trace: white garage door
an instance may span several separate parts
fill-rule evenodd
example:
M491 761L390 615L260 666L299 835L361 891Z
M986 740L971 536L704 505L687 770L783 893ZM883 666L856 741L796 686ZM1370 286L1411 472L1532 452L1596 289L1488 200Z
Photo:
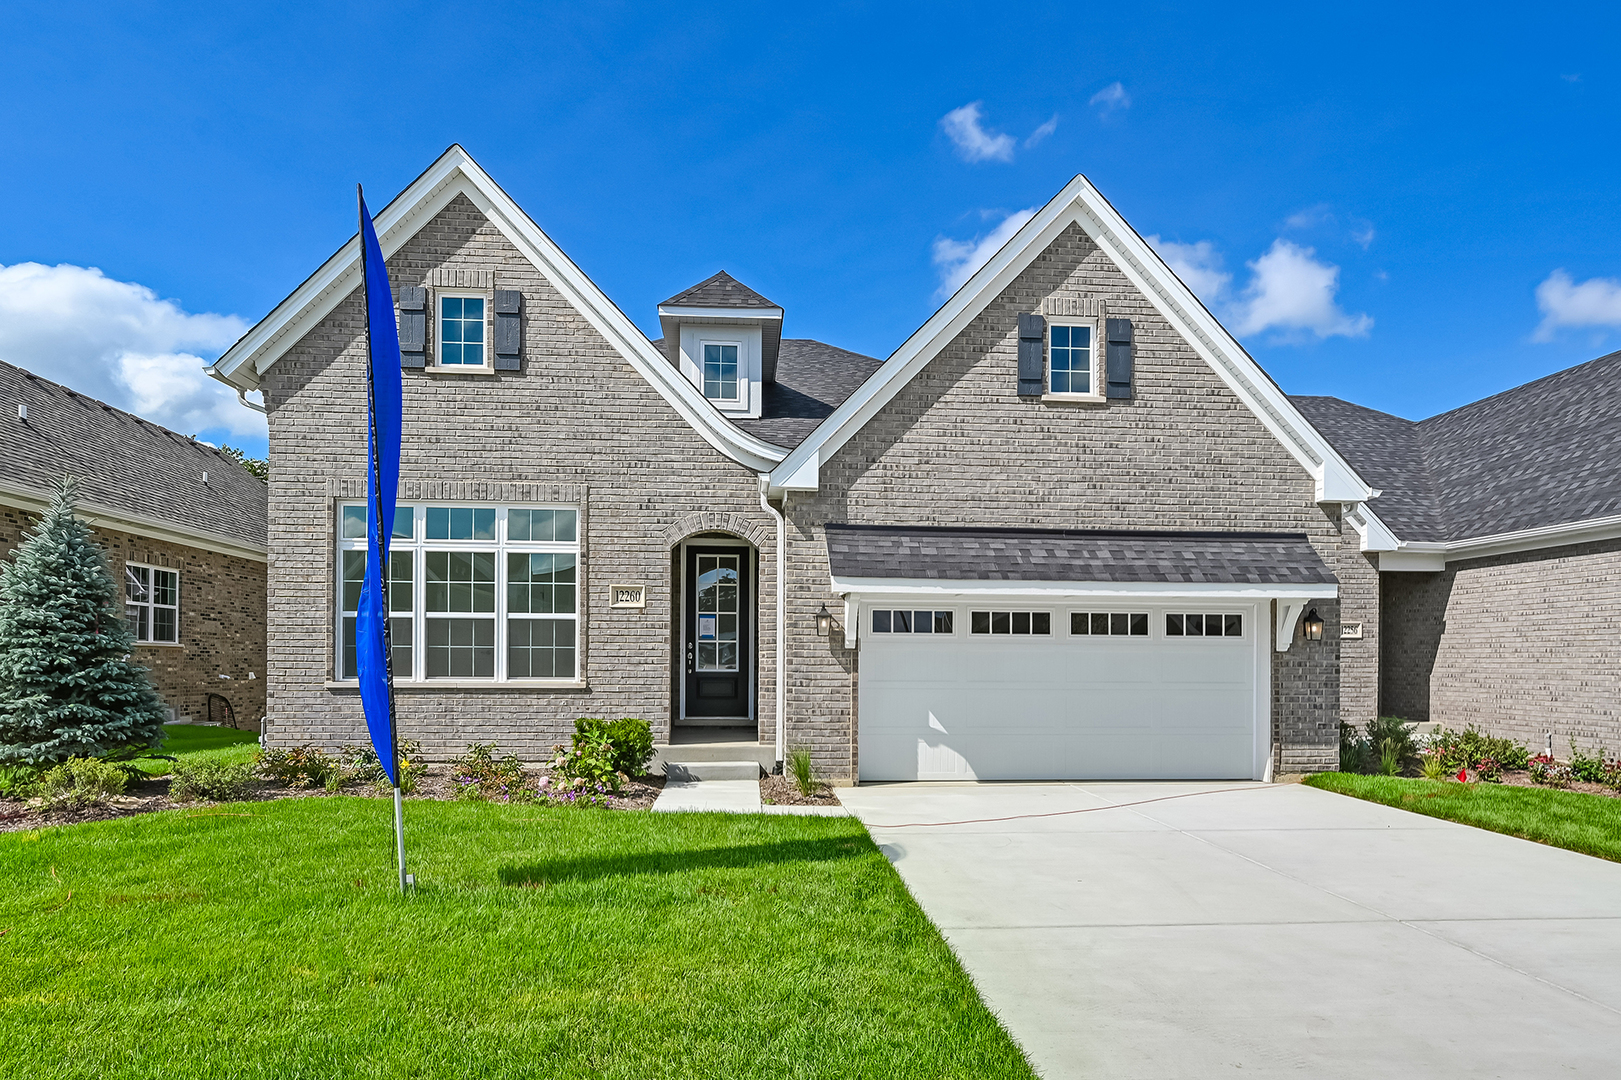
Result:
M863 606L859 682L859 774L862 780L1185 778L1256 778L1264 762L1265 704L1256 691L1267 683L1264 624L1257 623L1258 605L1179 603L1172 606L1045 608L985 602L920 611L876 601Z

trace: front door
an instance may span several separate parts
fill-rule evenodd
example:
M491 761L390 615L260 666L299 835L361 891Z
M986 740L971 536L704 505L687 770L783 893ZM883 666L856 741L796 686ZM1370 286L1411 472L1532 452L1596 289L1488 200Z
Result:
M748 718L753 655L749 592L750 566L748 549L740 547L693 547L687 549L685 577L685 718Z

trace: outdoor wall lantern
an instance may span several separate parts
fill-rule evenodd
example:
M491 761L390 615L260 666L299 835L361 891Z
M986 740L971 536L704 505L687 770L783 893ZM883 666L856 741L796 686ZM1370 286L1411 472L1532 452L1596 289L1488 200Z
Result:
M1324 627L1324 622L1314 607L1305 617L1303 621L1303 629L1306 640L1313 641L1320 641L1323 635Z
M830 634L833 622L833 618L824 601L815 617L815 621L817 636L826 637Z

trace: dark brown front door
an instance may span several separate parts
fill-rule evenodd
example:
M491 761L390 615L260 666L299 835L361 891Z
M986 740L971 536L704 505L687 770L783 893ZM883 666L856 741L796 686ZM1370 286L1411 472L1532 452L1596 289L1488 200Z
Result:
M741 547L694 547L687 549L684 609L685 667L686 674L684 716L691 718L748 718L753 651L749 590L750 568L749 550Z

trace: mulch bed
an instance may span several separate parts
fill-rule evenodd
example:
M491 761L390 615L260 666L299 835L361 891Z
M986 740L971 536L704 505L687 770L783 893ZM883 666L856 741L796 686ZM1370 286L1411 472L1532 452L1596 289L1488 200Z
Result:
M0 798L0 832L29 831L48 827L119 818L165 810L218 804L176 802L168 797L169 777L157 777L131 783L124 795L100 803L73 809L43 809L17 800ZM392 791L369 784L355 784L333 794L320 787L298 788L281 786L264 782L257 793L242 801L253 802L295 798L322 798L334 795L392 798ZM663 776L649 776L628 781L619 794L606 797L607 807L614 810L649 810L664 786ZM429 766L418 779L417 786L407 800L449 801L455 798L457 790L448 767Z
M783 775L765 775L760 781L760 792L762 804L776 805L841 806L829 785L819 783L810 796L803 795L794 783Z
M1621 791L1599 784L1582 781L1573 781L1562 788L1555 788L1551 785L1537 784L1531 780L1529 772L1524 770L1504 770L1501 775L1501 782L1508 786L1536 787L1552 790L1563 790L1603 796L1609 798L1621 797Z

